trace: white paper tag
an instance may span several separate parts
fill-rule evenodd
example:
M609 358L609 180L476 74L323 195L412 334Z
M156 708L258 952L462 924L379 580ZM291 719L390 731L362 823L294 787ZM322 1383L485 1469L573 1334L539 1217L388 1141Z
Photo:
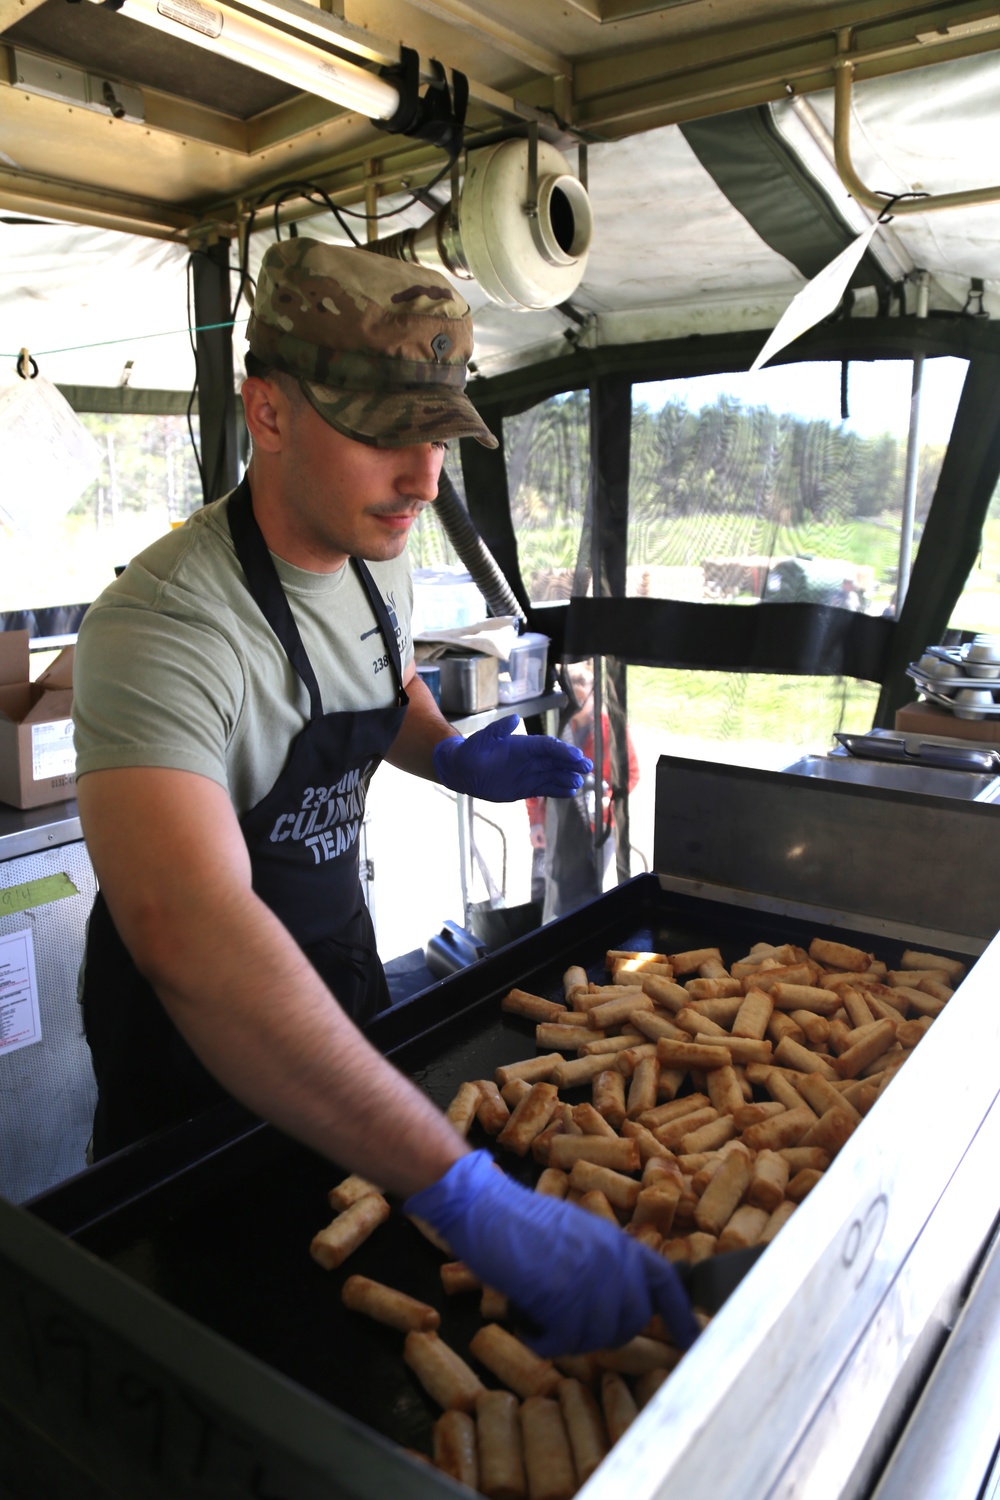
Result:
M809 282L794 298L751 366L750 373L755 372L784 347L831 314L839 305L851 276L861 260L879 226L875 221Z
M159 0L156 11L168 19L195 30L213 39L218 38L223 31L223 17L221 12L196 0Z
M66 719L31 725L32 775L35 781L49 780L59 776L74 775L76 766L76 755L74 743L72 719Z
M0 1056L41 1041L41 1028L32 935L30 929L0 936Z

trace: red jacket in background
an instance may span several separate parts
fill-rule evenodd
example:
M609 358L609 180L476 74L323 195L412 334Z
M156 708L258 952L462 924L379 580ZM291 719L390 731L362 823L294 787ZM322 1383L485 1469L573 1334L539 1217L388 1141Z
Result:
M592 714L578 714L571 722L574 743L589 760L594 761L594 726ZM610 787L611 779L610 752L610 728L607 714L602 713L602 725L604 756L602 779L606 787ZM639 764L631 737L626 727L628 758L628 791L632 793L639 779ZM545 823L545 798L528 798L526 802L530 824L534 826ZM603 800L606 818L611 800L610 791L605 791Z

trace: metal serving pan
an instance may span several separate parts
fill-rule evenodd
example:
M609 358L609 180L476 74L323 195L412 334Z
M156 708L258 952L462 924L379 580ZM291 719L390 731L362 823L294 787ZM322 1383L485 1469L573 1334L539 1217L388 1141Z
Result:
M338 1170L271 1130L228 1108L131 1150L35 1201L30 1212L0 1208L0 1268L8 1293L0 1302L0 1435L24 1464L51 1460L51 1447L116 1494L191 1495L204 1454L191 1411L207 1426L219 1484L203 1493L275 1497L425 1495L452 1492L450 1481L407 1459L395 1443L426 1448L433 1410L402 1364L399 1336L345 1314L338 1301L342 1277L354 1271L388 1280L442 1308L444 1335L462 1349L479 1321L475 1303L447 1302L439 1295L438 1256L407 1223L394 1216L337 1274L320 1272L306 1254L310 1236L330 1217L324 1197ZM582 1492L593 1499L689 1496L707 1486L718 1497L768 1495L886 1298L989 1107L980 1073L940 1122L911 1098L928 1072L935 1088L973 1028L980 1042L972 1064L996 1051L997 1013L984 1031L984 1009L992 998L982 962L910 1064L635 1426ZM532 1027L499 1012L498 1000L513 983L556 995L567 963L581 962L597 978L607 946L681 949L716 942L731 961L756 941L834 936L872 946L892 965L902 945L848 930L664 891L657 877L645 875L387 1013L372 1027L372 1039L444 1106L462 1081L534 1052ZM958 1297L984 1229L982 1208L965 1214L944 1278ZM814 1454L828 1465L856 1450L843 1430ZM912 1378L912 1347L899 1355ZM25 1429L38 1450L25 1459ZM84 1492L54 1485L53 1496Z

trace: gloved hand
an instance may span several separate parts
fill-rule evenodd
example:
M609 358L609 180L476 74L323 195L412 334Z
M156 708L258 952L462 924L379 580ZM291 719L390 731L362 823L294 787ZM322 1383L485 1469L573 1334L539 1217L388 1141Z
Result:
M541 1355L551 1356L619 1346L640 1331L655 1311L660 1313L678 1346L688 1348L700 1332L677 1274L670 1263L614 1226L560 1200L528 1191L495 1167L487 1151L478 1151L461 1157L439 1181L408 1199L403 1209L428 1221L484 1283L504 1293L541 1331L525 1340Z
M490 801L505 802L538 796L570 797L581 788L584 774L593 770L592 762L576 747L549 736L512 736L520 721L516 714L493 722L464 740L460 735L440 741L433 750L433 766L439 781L452 790Z

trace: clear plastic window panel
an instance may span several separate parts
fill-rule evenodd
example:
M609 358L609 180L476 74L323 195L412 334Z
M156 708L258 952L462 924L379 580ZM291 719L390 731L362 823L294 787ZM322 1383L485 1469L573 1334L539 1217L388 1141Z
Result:
M2 528L5 565L0 590L0 610L18 610L92 601L114 577L116 569L202 505L202 490L184 415L81 414L80 420L95 439L101 458L97 476L57 524L44 529Z
M1000 635L1000 485L993 495L983 528L978 555L961 594L955 605L948 629L968 632Z
M811 602L878 615L895 613L912 377L911 361L851 362L848 374L848 417L841 417L841 365L823 362L633 386L627 592L631 595L748 605L770 602ZM839 678L634 670L629 671L630 719L640 740L649 735L661 751L751 765L782 766L807 749L828 749L835 731L870 728L878 686ZM914 558L945 453L967 363L949 357L924 362L913 552Z
M514 417L504 418L504 438L509 493L522 577L532 604L542 604L590 592L589 549L586 524L589 487L590 439L589 392L577 391L551 398Z
M481 591L455 550L442 525L435 506L429 505L424 507L410 531L407 547L413 572L414 594L413 635L438 629L465 626L486 618L488 611ZM466 501L459 449L457 441L448 446L443 466L464 505Z

